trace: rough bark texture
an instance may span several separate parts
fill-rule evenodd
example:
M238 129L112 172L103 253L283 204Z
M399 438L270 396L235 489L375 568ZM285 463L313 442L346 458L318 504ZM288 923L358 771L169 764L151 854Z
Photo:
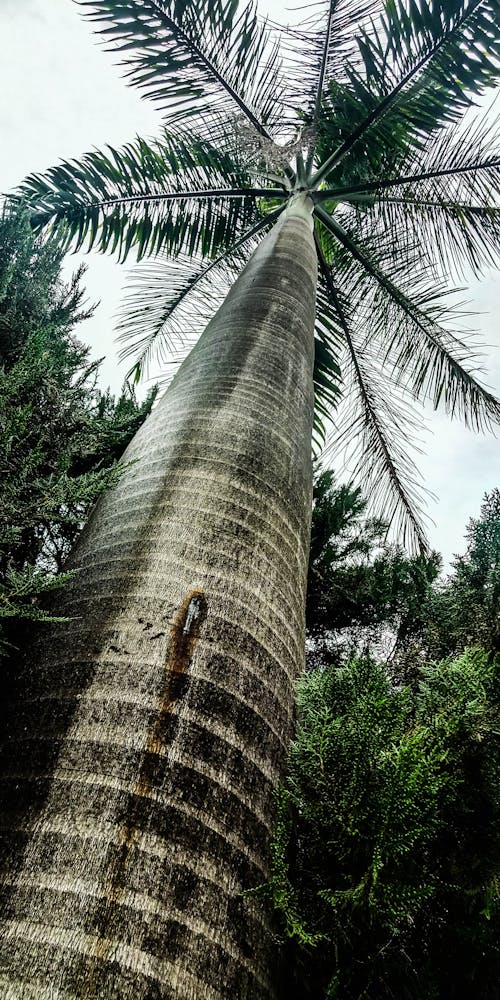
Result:
M58 599L60 612L76 616L71 623L45 630L19 682L19 702L11 727L5 786L2 948L0 956L0 994L4 1000L211 1000L272 997L265 914L240 892L265 880L273 789L280 774L292 723L294 682L304 662L304 609L310 521L313 331L316 267L310 226L304 218L291 216L277 226L261 244L160 403L138 433L124 457L130 464L116 487L101 501L77 548L72 564L80 569L71 587Z

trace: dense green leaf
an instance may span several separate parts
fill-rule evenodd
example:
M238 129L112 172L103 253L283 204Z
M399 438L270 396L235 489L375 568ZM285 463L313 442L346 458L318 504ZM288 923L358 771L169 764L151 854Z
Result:
M85 293L80 284L85 269L79 268L68 286L61 279L62 250L53 242L45 243L31 231L27 213L5 213L0 218L0 618L6 619L0 630L0 653L18 645L26 629L19 621L41 622L58 620L57 614L47 612L40 602L44 594L69 582L70 576L62 570L69 552L95 502L119 475L118 462L126 445L152 407L154 393L140 406L132 392L126 388L118 399L95 388L100 362L89 360L88 350L74 338L73 326L94 312L81 308Z
M416 690L392 686L384 666L364 657L306 675L299 688L298 727L290 754L288 773L278 801L278 816L272 853L272 875L267 891L274 904L288 948L282 975L282 997L338 998L344 1000L408 1000L461 998L465 991L495 1000L498 980L498 896L496 889L498 854L498 775L499 769L494 665L478 650L422 671Z
M162 139L151 144L140 138L118 151L109 147L106 153L94 152L85 155L80 162L64 162L48 171L46 176L30 175L19 188L18 197L30 204L34 228L57 230L65 247L72 241L77 249L83 246L116 253L123 261L133 247L139 259L166 249L175 256L183 250L214 255L230 243L236 228L256 219L255 197L246 172L229 154L221 153L209 141L165 132ZM266 193L259 189L258 196Z

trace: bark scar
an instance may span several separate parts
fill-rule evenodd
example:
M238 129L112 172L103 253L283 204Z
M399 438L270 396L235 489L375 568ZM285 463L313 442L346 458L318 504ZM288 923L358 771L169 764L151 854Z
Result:
M176 614L170 630L165 666L165 680L160 697L159 710L148 739L147 750L151 753L158 753L161 749L163 742L162 736L163 724L167 715L171 713L182 692L185 674L191 662L196 645L200 635L200 629L207 612L206 600L202 590L195 589L189 592Z

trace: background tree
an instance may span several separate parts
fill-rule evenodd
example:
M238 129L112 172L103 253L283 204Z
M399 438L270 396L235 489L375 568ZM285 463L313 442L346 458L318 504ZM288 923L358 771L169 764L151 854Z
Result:
M422 628L422 607L429 601L441 563L438 553L410 557L401 547L387 541L388 526L382 520L366 517L367 501L362 495L361 489L350 484L336 486L333 472L329 470L317 474L314 485L311 542L306 609L309 666L340 664L350 654L370 651L387 658L408 645L408 638L418 624Z
M484 653L471 651L456 661L445 661L422 672L419 685L412 690L391 685L384 667L368 659L356 659L339 668L327 668L308 674L300 684L298 730L292 746L287 781L281 793L273 856L273 875L269 888L287 940L282 996L378 1000L462 997L465 991L492 1000L496 996L500 966L498 947L500 904L498 896L500 773L498 749L498 689L494 666Z
M387 540L387 524L366 517L367 504L359 488L348 485L336 486L332 471L323 471L315 479L307 602L308 660L310 667L342 663L352 653L370 652L391 663L391 670L408 681L417 676L422 665L462 652L469 646L480 646L494 656L498 653L498 631L500 618L498 577L500 516L498 489L484 496L479 518L470 520L466 533L467 548L464 556L456 556L449 575L440 577L441 558L437 553L412 557Z
M500 782L498 747L498 663L494 644L497 633L498 490L484 496L480 517L468 523L466 556L456 557L450 576L438 579L439 557L409 559L385 544L383 526L364 520L365 504L358 489L335 487L331 471L316 479L308 604L312 650L308 661L313 671L300 686L298 733L292 747L287 781L281 794L270 891L284 931L284 997L400 997L459 998L465 989L491 999L496 995L500 961L498 946L500 908L498 895ZM390 660L379 664L367 656L352 659L352 651L378 652L385 647ZM483 650L463 651L469 643L483 644ZM436 657L463 655L436 662ZM412 684L402 688L402 677Z
M28 621L49 619L38 603L39 594L65 583L64 563L95 501L117 476L117 462L126 445L151 408L153 394L141 405L137 404L133 393L127 388L117 400L95 388L100 362L89 362L88 349L75 339L72 328L92 313L83 306L84 292L80 285L84 270L80 268L68 286L61 279L62 249L33 236L27 213L4 214L0 220L0 613L1 624L0 649L8 642L18 646Z
M458 652L471 645L480 645L494 656L500 652L500 491L496 489L484 495L479 517L470 519L466 533L467 548L464 555L456 557L452 564L452 570L447 579L434 589L428 602L422 607L421 616L424 626L424 639L428 657L433 658Z

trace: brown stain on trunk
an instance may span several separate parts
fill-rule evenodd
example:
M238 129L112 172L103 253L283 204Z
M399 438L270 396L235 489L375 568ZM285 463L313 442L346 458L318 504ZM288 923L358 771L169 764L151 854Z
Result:
M165 668L165 681L160 697L158 713L149 735L147 745L147 751L152 754L159 753L163 745L163 724L167 715L171 713L183 689L182 681L190 664L200 633L200 628L206 616L206 601L202 590L192 590L187 596L178 610L170 629Z
M140 815L143 799L150 797L158 783L159 771L163 758L165 721L172 714L184 689L184 683L200 634L200 629L206 617L207 605L203 590L195 589L188 593L176 613L170 628L165 663L165 675L158 701L158 708L149 730L139 774L130 794L127 818L119 831L113 848L105 887L94 917L94 927L99 940L85 960L87 969L82 986L82 1000L94 1000L100 985L99 980L103 964L109 956L115 942L111 940L114 908L121 903L126 889L125 880L131 850L141 836Z

